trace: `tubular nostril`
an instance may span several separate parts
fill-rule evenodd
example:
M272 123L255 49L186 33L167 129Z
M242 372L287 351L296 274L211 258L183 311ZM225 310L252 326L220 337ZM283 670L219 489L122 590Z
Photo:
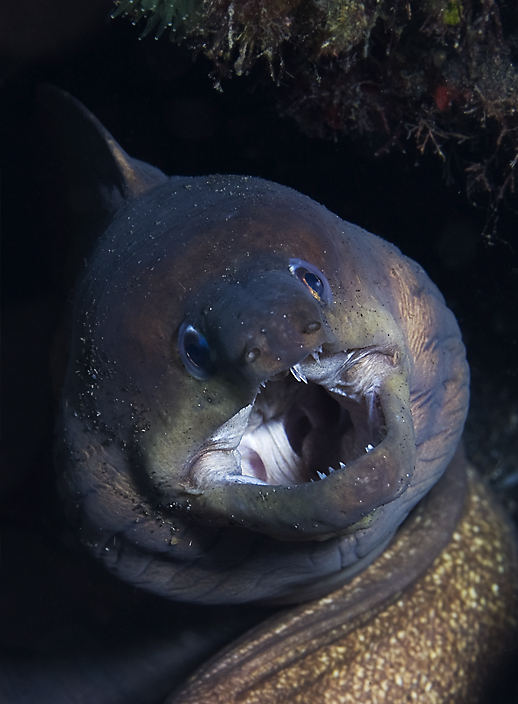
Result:
M318 321L315 321L311 322L306 326L305 331L307 333L313 333L318 331L321 327L321 323Z
M259 348L255 347L251 349L245 354L245 359L246 363L251 363L255 362L260 355L261 354L261 350Z

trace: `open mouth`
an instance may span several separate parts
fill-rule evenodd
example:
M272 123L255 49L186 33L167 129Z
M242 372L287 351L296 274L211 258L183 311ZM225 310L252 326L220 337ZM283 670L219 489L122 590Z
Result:
M412 414L409 399L408 362L398 349L372 347L332 353L325 349L314 351L300 362L262 383L257 391L254 402L241 409L208 438L191 460L188 469L189 482L175 496L175 504L208 520L245 527L282 539L297 540L324 539L366 526L375 516L376 509L396 499L410 486L415 466L416 449Z
M394 356L378 349L371 348L329 355L318 350L299 363L262 384L253 403L243 409L220 427L204 445L191 466L191 473L198 481L203 480L275 485L296 485L323 480L335 472L346 469L350 464L378 446L386 436L386 425L379 395L382 380L387 370L394 367Z

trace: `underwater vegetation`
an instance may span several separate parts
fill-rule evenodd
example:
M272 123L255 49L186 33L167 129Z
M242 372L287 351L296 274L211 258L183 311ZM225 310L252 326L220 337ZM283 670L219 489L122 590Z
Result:
M368 2L356 0L121 0L113 16L127 14L135 22L146 19L143 35L155 33L158 38L167 29L171 40L187 42L196 53L202 52L214 61L216 81L226 75L242 75L265 63L278 88L278 101L281 112L295 119L306 134L333 139L346 132L373 136L374 150L381 152L412 138L422 151L432 148L450 169L452 160L458 162L466 173L468 193L491 192L493 203L499 203L506 192L514 192L518 154L518 10L516 3L493 0L372 0Z

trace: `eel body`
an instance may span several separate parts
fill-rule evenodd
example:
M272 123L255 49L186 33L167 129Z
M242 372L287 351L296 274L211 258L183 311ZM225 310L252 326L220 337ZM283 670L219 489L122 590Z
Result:
M157 169L128 157L97 120L71 98L53 94L61 114L85 134L84 156L103 233L85 252L86 265L79 278L70 316L68 362L62 387L57 448L61 490L83 542L119 578L167 598L209 604L299 604L265 622L202 669L171 702L340 702L475 701L491 668L510 641L516 622L517 557L513 530L468 465L459 446L468 404L469 373L458 325L438 290L420 267L387 242L344 221L310 199L278 184L244 176L166 177Z
M183 688L168 700L167 704L251 704L304 703L362 704L422 702L429 704L495 702L496 674L502 669L502 657L512 658L517 623L516 586L518 576L514 527L493 498L487 495L487 487L460 454L434 489L405 522L394 541L372 565L346 585L327 596L270 619L227 648L197 672ZM449 543L430 565L426 557L435 555L437 545L450 532ZM459 517L458 503L451 493L464 495Z

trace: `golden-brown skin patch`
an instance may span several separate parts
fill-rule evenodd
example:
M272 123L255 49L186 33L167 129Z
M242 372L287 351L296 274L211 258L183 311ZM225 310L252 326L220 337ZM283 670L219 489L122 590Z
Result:
M401 591L361 613L359 602L367 603L383 578L390 582L396 569L401 571L401 556L408 551L417 554L429 520L429 505L422 513L410 517L411 526L404 526L391 546L366 571L326 598L299 607L265 623L196 674L184 690L170 700L176 704L199 702L206 704L278 704L285 702L304 704L364 704L420 702L431 704L450 702L472 704L482 700L487 691L489 673L505 657L517 628L518 606L518 554L514 527L491 493L472 468L467 468L468 489L463 512L450 542L420 579L405 591Z

